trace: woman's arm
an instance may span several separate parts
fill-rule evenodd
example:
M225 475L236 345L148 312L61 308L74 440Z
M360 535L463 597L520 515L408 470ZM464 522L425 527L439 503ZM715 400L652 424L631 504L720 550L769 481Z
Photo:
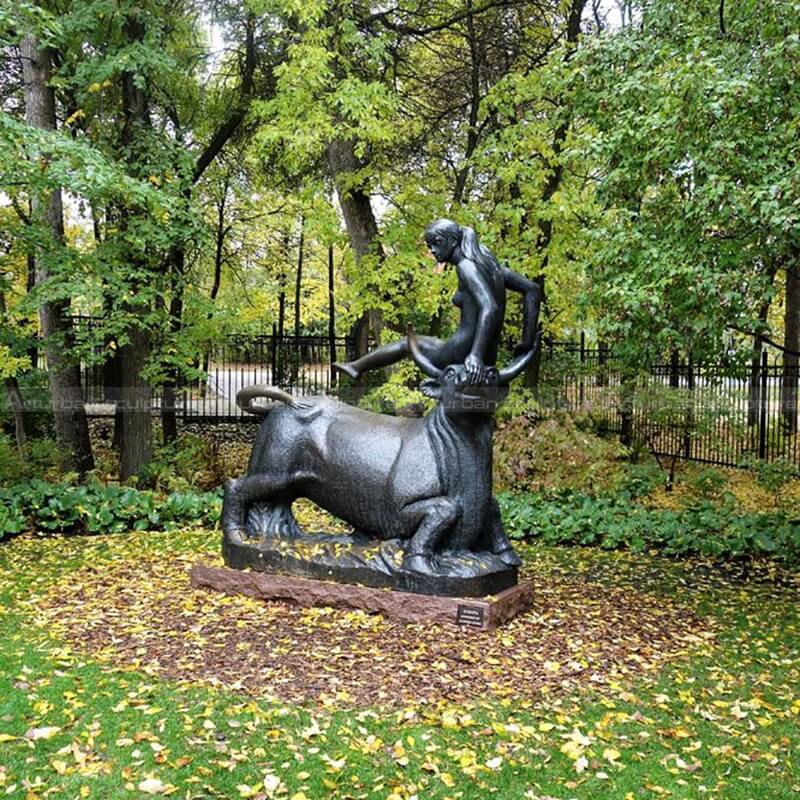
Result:
M485 357L492 337L497 337L501 313L499 305L483 274L471 260L465 259L458 264L458 274L466 289L475 300L478 312L471 350L464 362L470 383L479 383L483 377Z
M523 294L523 330L520 350L529 351L534 345L538 324L542 293L540 286L536 283L525 277L503 266L502 272L507 288Z

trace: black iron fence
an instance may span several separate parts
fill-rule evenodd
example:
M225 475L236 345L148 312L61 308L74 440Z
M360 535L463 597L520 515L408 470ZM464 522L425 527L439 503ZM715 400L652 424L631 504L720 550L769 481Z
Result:
M754 458L772 462L784 460L800 467L800 435L798 431L798 391L800 372L797 366L784 364L780 355L764 352L752 362L721 365L672 362L634 371L627 369L605 348L587 348L580 343L552 343L544 349L536 395L543 406L585 415L602 431L617 434L628 444L645 446L660 457L671 457L723 466L739 466Z
M257 384L278 386L297 396L320 394L335 394L338 388L337 375L331 366L334 361L345 361L354 357L355 341L346 337L264 335L260 336L233 335L214 345L206 355L201 378L183 383L178 392L178 411L185 420L200 419L215 420L236 419L243 415L235 402L237 392L246 386Z
M626 443L644 445L659 455L734 467L754 458L770 461L786 460L800 467L800 436L798 432L798 368L784 366L779 355L765 352L750 364L711 365L671 362L633 372L626 370L607 347L587 347L584 336L577 342L547 342L543 349L535 393L542 406L588 416L599 430L620 436ZM331 363L354 358L355 340L343 337L311 336L279 336L275 333L259 335L230 335L212 346L193 364L198 378L182 381L175 392L176 413L184 420L227 421L247 418L235 404L236 393L245 386L260 383L279 386L298 396L323 393L338 394L340 387ZM114 374L114 358L95 364L88 357L82 371L84 393L90 414L103 415L113 413L113 387L120 385ZM160 411L162 391L155 389L153 411ZM82 319L80 326L91 326L91 320Z
M184 376L177 380L174 394L175 412L185 421L232 421L240 418L255 419L249 415L244 415L235 402L237 392L245 386L264 384L278 386L297 396L325 393L334 394L338 392L338 376L331 366L333 362L350 360L355 357L355 340L347 337L313 336L281 336L275 334L243 334L229 335L216 342L198 356L184 373L197 375L191 379ZM82 389L88 412L92 417L113 414L115 403L124 391L116 354L91 334L96 321L86 317L76 317L74 321L79 339L85 342L81 371ZM156 414L162 410L164 389L157 385L153 388L152 409Z

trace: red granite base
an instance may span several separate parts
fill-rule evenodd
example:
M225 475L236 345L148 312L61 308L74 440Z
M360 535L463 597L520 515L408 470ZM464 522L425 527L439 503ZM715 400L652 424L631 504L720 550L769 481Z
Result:
M357 609L381 613L390 618L413 623L434 622L456 624L479 630L492 630L531 608L533 604L533 583L526 581L486 598L459 598L434 596L365 587L360 585L340 583L261 572L253 572L195 564L191 572L191 584L196 588L205 588L267 600L274 599L286 600L305 607L320 606Z

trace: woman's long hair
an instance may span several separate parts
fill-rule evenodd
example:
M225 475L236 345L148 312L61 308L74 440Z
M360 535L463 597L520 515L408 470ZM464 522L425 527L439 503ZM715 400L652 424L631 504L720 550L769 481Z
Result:
M466 226L460 226L456 223L447 219L439 219L432 223L426 231L426 239L430 240L435 234L447 235L458 241L465 257L471 260L490 278L494 278L501 270L499 262L490 250L478 242L476 233L473 228Z

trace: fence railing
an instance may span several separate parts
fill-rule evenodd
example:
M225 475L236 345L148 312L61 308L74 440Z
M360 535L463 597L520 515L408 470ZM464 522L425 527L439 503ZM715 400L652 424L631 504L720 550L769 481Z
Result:
M543 406L587 415L600 430L617 434L627 443L644 445L661 457L671 457L723 466L738 466L753 458L769 461L786 460L800 467L800 435L798 431L798 388L800 384L800 369L793 365L784 365L780 356L769 356L766 351L750 364L715 365L680 363L660 364L634 372L624 369L608 350L587 348L571 343L556 343L544 349L537 395Z
M777 356L768 357L766 350L754 363L735 366L672 363L659 364L635 373L627 372L607 347L587 347L583 336L579 342L547 342L543 349L536 393L541 406L587 415L600 430L620 436L627 444L642 443L659 455L734 467L753 457L773 462L782 458L800 466L800 436L797 431L799 367L786 367ZM196 362L197 379L182 381L175 394L176 413L186 421L199 420L220 422L254 418L242 414L235 402L236 393L245 386L261 383L279 386L298 396L339 392L338 376L331 369L332 362L354 358L355 341L346 337L296 336L260 335L230 335L214 345ZM120 386L113 373L113 362L82 368L84 394L90 415L113 413L113 393L107 387ZM154 391L154 412L161 409L161 393Z
M277 386L297 396L338 392L338 376L331 366L333 362L350 360L355 357L355 340L348 337L232 334L216 342L200 355L187 371L197 376L188 380L185 376L176 381L174 405L176 413L185 420L226 421L254 417L244 414L235 403L237 392L245 386L264 384ZM90 415L103 416L113 413L114 404L124 391L116 357L102 359L103 345L95 342L90 346L94 357L87 357L81 364L81 379L84 398ZM84 334L87 341L92 341L91 330L96 323L90 317L74 318L75 326ZM162 409L164 393L162 388L154 386L152 400L152 410L157 413Z
M338 387L338 377L330 365L335 361L345 361L354 357L355 340L345 337L303 336L244 336L232 335L213 347L206 356L202 371L206 377L181 384L178 400L178 410L184 420L198 419L219 420L240 418L242 413L235 403L236 393L247 385L262 384L278 386L297 396L304 396L324 393L335 394Z

